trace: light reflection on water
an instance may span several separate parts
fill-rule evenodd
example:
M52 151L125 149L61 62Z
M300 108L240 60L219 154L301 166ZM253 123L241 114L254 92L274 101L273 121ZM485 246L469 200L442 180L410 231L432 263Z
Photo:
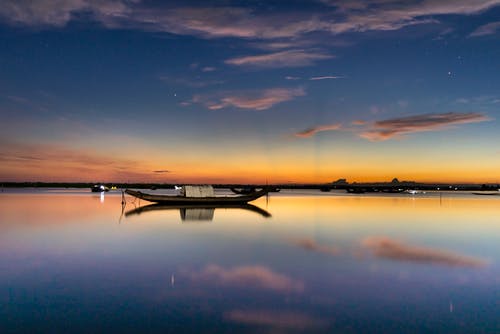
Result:
M411 195L350 195L304 191L285 191L260 199L245 207L205 207L163 208L127 198L127 204L122 212L121 193L93 194L86 191L56 190L6 192L0 195L0 331L5 332L100 332L173 332L252 333L256 332L353 333L374 331L388 333L415 332L496 332L498 328L500 205L500 198L485 198L464 193Z

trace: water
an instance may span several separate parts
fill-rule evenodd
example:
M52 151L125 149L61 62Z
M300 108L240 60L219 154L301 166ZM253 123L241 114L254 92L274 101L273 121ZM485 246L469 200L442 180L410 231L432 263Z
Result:
M121 193L93 194L86 190L23 190L7 190L0 194L0 332L50 333L61 332L258 333L499 333L500 233L500 197L476 196L466 193L389 194L368 196L312 191L284 191L251 203L256 207L232 208L171 208L163 210L135 209L148 204L129 197L122 215Z

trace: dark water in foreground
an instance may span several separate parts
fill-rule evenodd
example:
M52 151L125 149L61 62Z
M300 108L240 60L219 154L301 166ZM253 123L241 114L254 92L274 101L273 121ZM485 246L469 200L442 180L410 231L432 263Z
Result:
M367 196L312 192L283 192L252 202L257 207L202 209L198 208L133 211L135 207L146 205L130 198L121 217L120 193L92 194L85 190L20 190L0 193L0 332L51 333L107 332L218 333L500 333L499 285L500 281L500 198L456 193L446 194Z

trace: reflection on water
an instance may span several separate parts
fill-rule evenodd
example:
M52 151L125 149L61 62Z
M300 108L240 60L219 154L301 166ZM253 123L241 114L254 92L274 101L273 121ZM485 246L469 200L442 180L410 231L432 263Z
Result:
M408 245L396 240L385 237L368 237L362 240L362 245L366 247L372 251L374 255L379 257L393 260L417 262L435 264L439 264L452 266L481 267L485 266L488 263L483 259L475 257L463 255L444 250Z
M74 190L17 191L0 193L0 332L87 332L91 332L226 333L400 333L413 332L498 333L500 270L500 198L459 193L427 194L419 197L397 194L368 196L300 191L282 191L243 207L167 207L156 205L134 206L128 202L122 216L121 193L107 193L102 196ZM213 221L213 224L178 224L192 219Z
M173 205L151 204L145 206L137 207L126 212L124 216L139 215L146 212L156 211L179 210L181 219L183 221L212 221L214 217L214 213L216 209L239 209L254 212L262 216L268 218L272 215L267 211L254 205L248 204L236 204L214 205Z

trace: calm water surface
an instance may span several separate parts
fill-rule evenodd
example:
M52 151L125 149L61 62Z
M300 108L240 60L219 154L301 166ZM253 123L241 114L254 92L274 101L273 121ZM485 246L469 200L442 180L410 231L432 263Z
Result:
M23 190L4 190L0 195L0 332L49 333L107 332L218 333L498 333L500 329L499 287L500 279L500 197L476 196L465 193L370 196L310 191L283 191L253 202L253 206L238 208L172 208L144 207L147 203L127 197L127 203L122 213L121 193L93 194L86 190Z

